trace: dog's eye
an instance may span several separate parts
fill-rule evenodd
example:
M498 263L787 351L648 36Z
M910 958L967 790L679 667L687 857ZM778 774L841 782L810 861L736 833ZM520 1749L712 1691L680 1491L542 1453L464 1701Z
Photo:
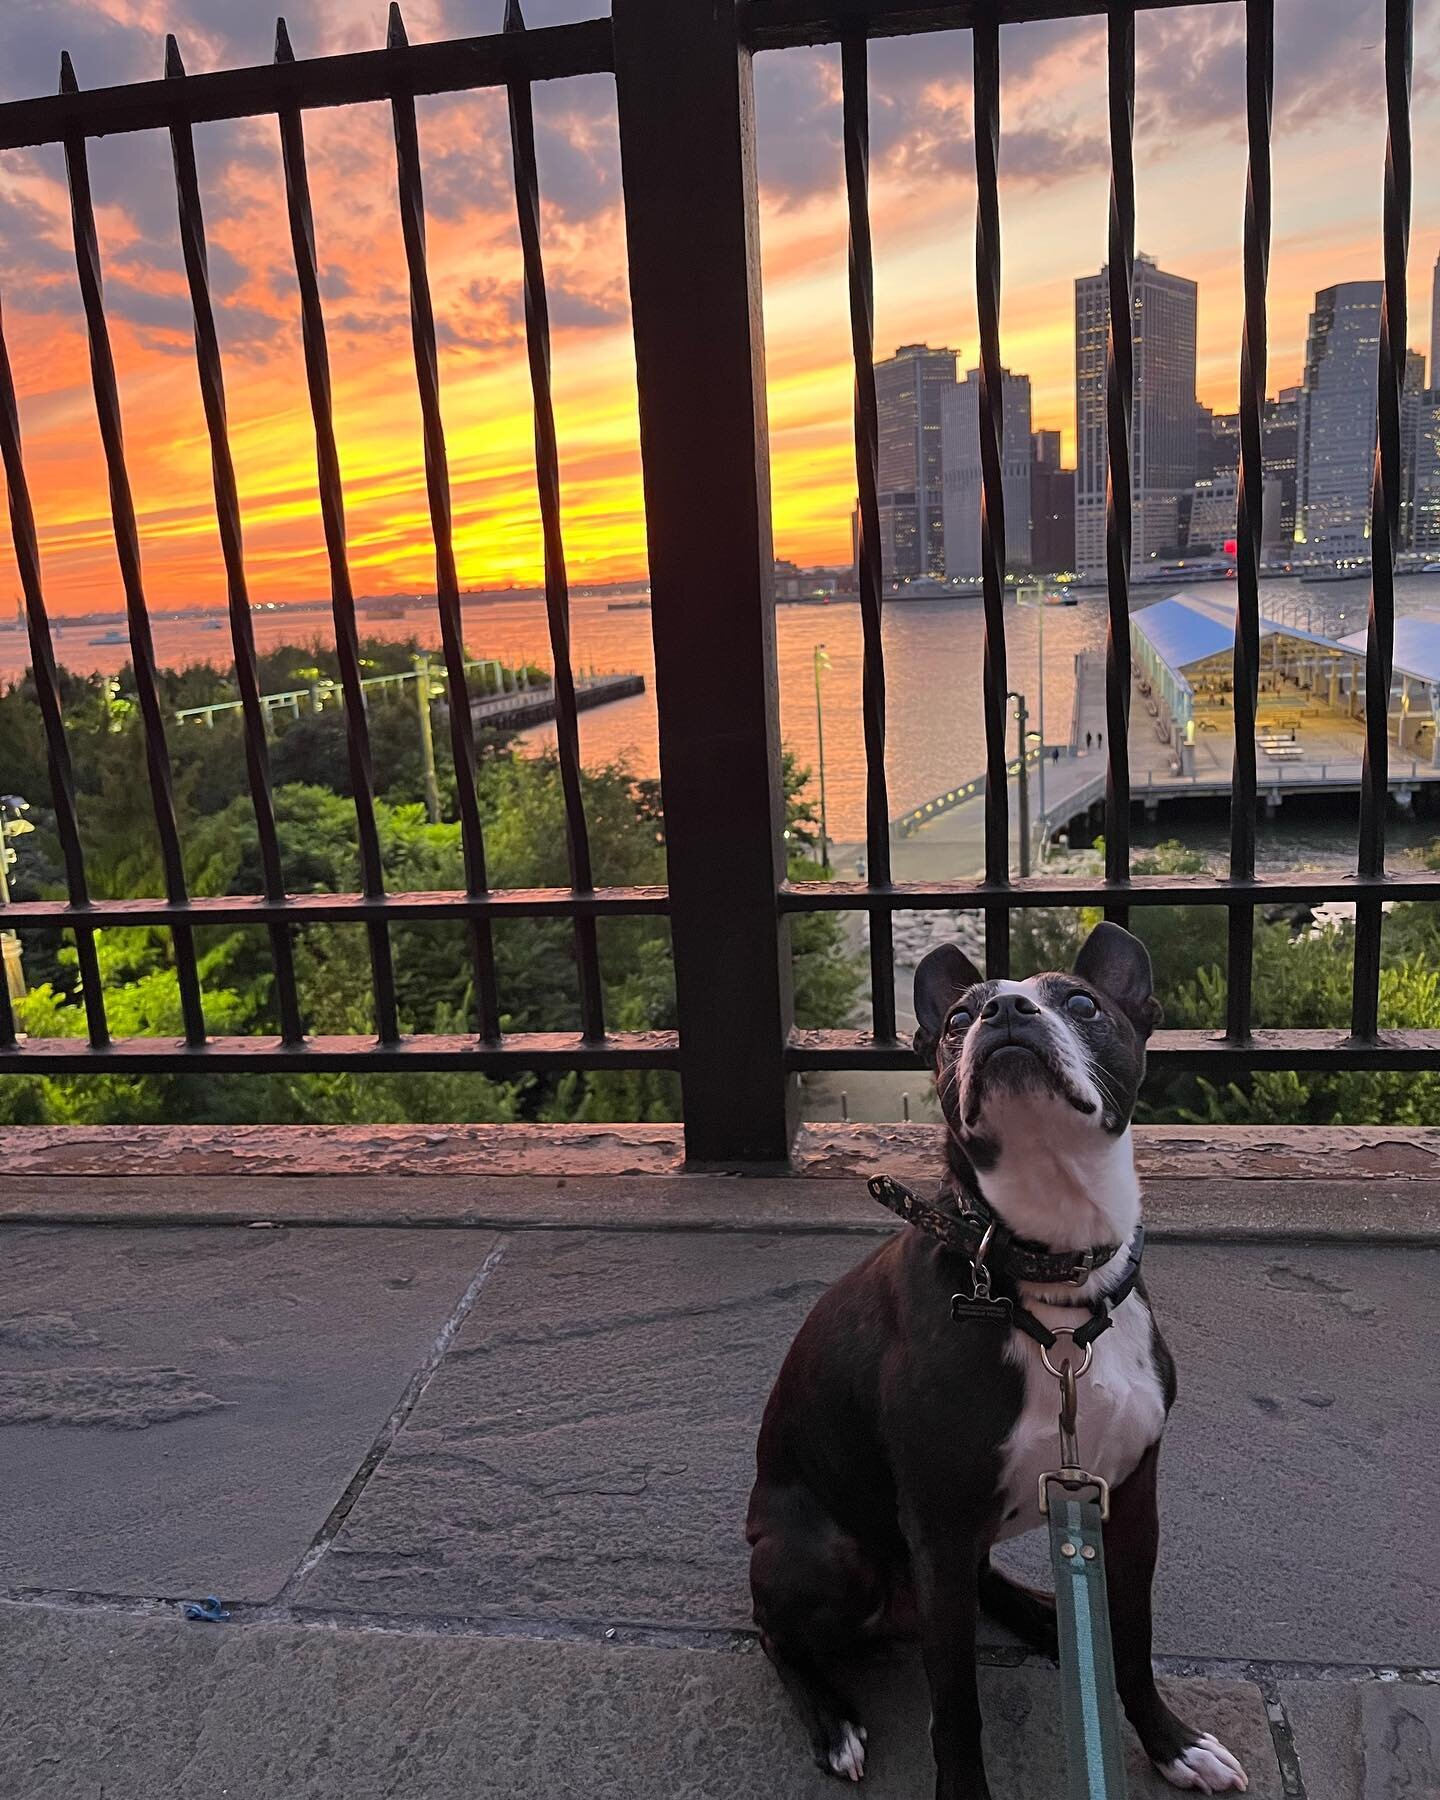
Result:
M1099 1007L1089 994L1078 991L1068 996L1064 1003L1066 1010L1073 1016L1080 1019L1092 1019L1098 1015Z
M947 1029L953 1032L963 1031L974 1019L969 1007L961 1006L954 1009L949 1017Z

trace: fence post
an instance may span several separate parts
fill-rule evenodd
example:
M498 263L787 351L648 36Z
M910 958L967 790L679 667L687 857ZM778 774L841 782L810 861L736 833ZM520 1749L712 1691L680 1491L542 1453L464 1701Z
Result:
M769 478L750 54L738 38L735 0L615 0L612 8L618 112L649 554L660 754L681 1049L687 1158L699 1162L762 1162L786 1158L795 1115L795 1084L784 1063L792 1010L789 933L776 904L784 863Z

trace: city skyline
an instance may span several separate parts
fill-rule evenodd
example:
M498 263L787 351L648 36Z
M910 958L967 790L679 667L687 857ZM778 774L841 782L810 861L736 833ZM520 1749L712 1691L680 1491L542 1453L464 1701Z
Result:
M1196 327L1199 289L1195 279L1160 268L1155 257L1139 251L1133 269L1132 341L1134 414L1131 450L1132 556L1136 564L1181 542L1182 501L1194 492L1197 455ZM1106 494L1107 488L1106 373L1110 307L1107 268L1075 279L1076 490L1076 568L1083 574L1102 574L1106 566Z
M804 564L845 562L855 483L837 55L789 50L756 59L758 162L776 551ZM540 547L503 93L422 103L420 124L461 579L468 587L534 582ZM387 108L365 107L305 116L356 589L416 592L434 585ZM598 78L538 85L535 93L567 550L577 581L637 575L645 565L632 356L611 85ZM196 132L252 586L256 599L311 598L327 590L273 120ZM100 239L150 595L156 605L223 602L222 579L164 135L142 133L91 147ZM1074 463L1073 279L1103 261L1106 197L1103 25L1087 20L1008 28L1003 36L1002 358L1031 379L1033 426L1060 430ZM1281 3L1277 10L1274 250L1272 254L1270 392L1299 381L1307 315L1319 287L1378 275L1383 128L1379 4ZM1236 406L1244 171L1242 36L1236 9L1204 6L1137 18L1138 242L1199 283L1197 397L1218 412ZM58 150L0 158L0 285L53 610L114 604L118 589ZM873 45L871 85L877 346L931 341L975 353L968 33L949 32ZM62 43L73 49L83 86L154 76L160 67L161 27L141 0L55 0L40 17L0 18L0 98L47 91ZM1427 344L1436 235L1433 191L1423 172L1440 164L1440 97L1418 82L1415 110L1417 184L1411 266L1411 344ZM267 60L269 22L187 0L167 11L192 71ZM299 55L374 47L383 37L383 5L337 0L289 12ZM412 40L498 28L499 0L417 0L405 10ZM590 14L581 0L531 0L532 27ZM1440 20L1417 22L1416 69L1440 46ZM0 592L16 589L7 531L0 531Z

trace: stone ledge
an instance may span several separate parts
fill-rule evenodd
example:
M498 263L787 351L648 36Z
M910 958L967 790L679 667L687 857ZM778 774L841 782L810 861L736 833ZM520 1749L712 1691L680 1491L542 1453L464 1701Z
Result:
M860 1175L815 1179L674 1174L616 1176L243 1174L223 1175L22 1175L7 1181L0 1195L0 1224L177 1226L460 1227L473 1229L728 1232L885 1234L899 1225L868 1196ZM1367 1244L1433 1243L1440 1238L1440 1180L1186 1179L1149 1177L1144 1194L1150 1242L1260 1243L1279 1240ZM902 1171L922 1192L933 1187L934 1168Z
M553 1126L126 1126L12 1127L5 1133L5 1173L150 1180L158 1176L372 1176L623 1177L686 1174L679 1125L612 1124ZM1137 1156L1144 1179L1410 1182L1440 1179L1440 1127L1223 1127L1137 1126ZM886 1170L920 1178L935 1167L940 1129L934 1124L807 1124L797 1134L790 1171L770 1170L770 1178L847 1179Z

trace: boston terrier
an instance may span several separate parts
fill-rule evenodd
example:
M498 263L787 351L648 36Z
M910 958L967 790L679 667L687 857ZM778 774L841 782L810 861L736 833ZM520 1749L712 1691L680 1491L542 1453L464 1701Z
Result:
M820 1768L855 1782L864 1774L867 1730L836 1683L835 1664L870 1638L918 1629L931 1696L937 1800L987 1800L976 1676L976 1619L981 1608L1036 1649L1056 1655L1055 1600L1010 1579L989 1560L994 1543L1039 1526L1038 1476L1058 1465L1059 1384L1041 1360L1043 1337L1099 1319L1090 1370L1078 1384L1078 1438L1082 1464L1111 1487L1105 1556L1118 1694L1147 1754L1172 1786L1211 1794L1247 1789L1245 1771L1218 1739L1180 1720L1158 1694L1151 1661L1151 1591L1158 1546L1156 1459L1175 1389L1174 1366L1137 1273L1141 1206L1129 1124L1145 1065L1145 1043L1160 1016L1146 948L1118 925L1103 923L1086 940L1071 972L988 982L954 945L931 951L915 973L916 1048L933 1069L946 1125L946 1163L936 1215L975 1238L967 1261L946 1238L904 1228L823 1294L791 1346L764 1414L747 1522L754 1614L763 1647L797 1706ZM985 1263L1002 1305L974 1306L978 1237L991 1228Z

